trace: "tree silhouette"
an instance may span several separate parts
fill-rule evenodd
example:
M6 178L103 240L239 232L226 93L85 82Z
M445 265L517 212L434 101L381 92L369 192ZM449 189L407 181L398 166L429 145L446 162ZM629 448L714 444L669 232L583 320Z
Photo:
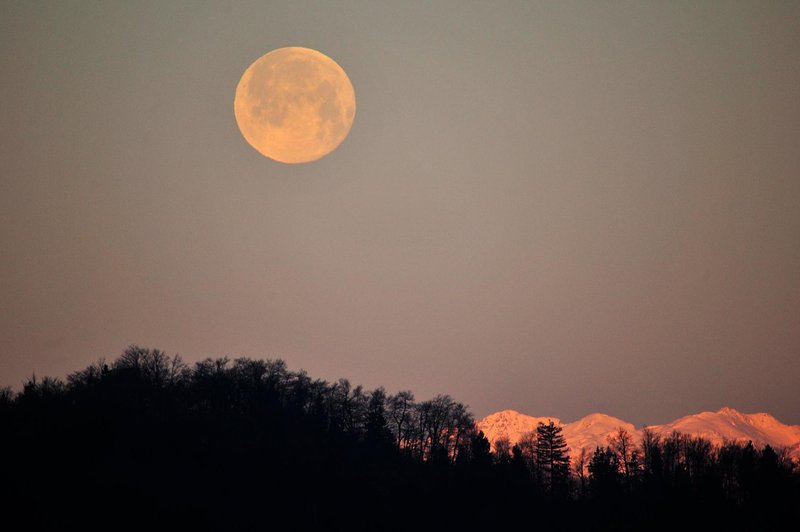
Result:
M470 462L483 468L487 468L492 464L491 450L491 446L489 441L481 430L478 432L473 434L470 440Z
M778 528L800 502L800 475L785 450L731 442L717 447L702 439L675 433L662 438L646 430L639 444L623 431L588 458L584 451L575 461L576 496L570 497L569 458L560 426L543 423L513 446L508 440L496 440L493 453L489 440L478 430L467 407L444 394L417 403L409 390L390 395L382 387L369 391L344 379L331 383L288 368L282 360L208 359L190 365L159 350L131 346L114 362L99 361L62 379L30 377L18 392L0 387L0 498L7 523L22 522L32 530L137 530L157 528L239 531L272 528L300 530L375 530L505 528L537 514L537 526L558 529L622 529L634 524L681 525L680 516L693 513L705 527Z
M399 450L404 447L409 447L410 425L412 425L414 405L414 394L408 390L399 392L395 395L389 396L386 408L391 421L397 449Z
M548 424L538 423L537 428L536 453L536 462L546 494L556 497L564 497L567 491L570 461L567 452L566 440L562 434L562 428L550 420Z
M588 466L589 474L589 484L594 496L607 497L616 496L619 485L619 465L617 455L609 446L602 449L598 445L594 452Z
M573 467L575 475L578 480L578 493L580 498L585 498L587 494L587 472L590 458L585 448L581 448L580 451L575 459Z

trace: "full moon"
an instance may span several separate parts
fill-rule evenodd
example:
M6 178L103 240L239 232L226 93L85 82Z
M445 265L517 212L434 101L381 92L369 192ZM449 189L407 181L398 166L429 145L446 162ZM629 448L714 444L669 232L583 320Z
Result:
M355 93L347 74L334 60L315 50L299 47L287 47L274 50L261 57L249 66L238 83L234 103L234 112L239 129L249 144L264 156L283 163L303 163L318 160L336 149L349 134L355 115Z

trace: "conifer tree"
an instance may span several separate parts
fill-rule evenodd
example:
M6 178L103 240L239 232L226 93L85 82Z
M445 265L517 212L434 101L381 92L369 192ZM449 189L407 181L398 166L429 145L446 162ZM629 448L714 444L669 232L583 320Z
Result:
M538 469L545 493L554 496L565 496L567 491L570 460L568 455L566 442L562 432L562 428L550 420L548 424L539 423L537 427L536 452Z

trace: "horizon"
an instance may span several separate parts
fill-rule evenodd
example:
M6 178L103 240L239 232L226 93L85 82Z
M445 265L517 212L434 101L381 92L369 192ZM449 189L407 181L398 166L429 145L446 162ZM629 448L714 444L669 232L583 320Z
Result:
M724 405L714 409L707 409L684 413L671 419L655 422L635 423L613 413L594 411L583 414L573 419L559 416L540 415L536 412L518 410L513 408L504 408L481 415L473 411L469 404L465 404L466 408L474 415L476 424L481 422L494 415L509 412L527 417L552 419L561 425L576 423L588 417L599 415L609 417L635 426L637 430L655 426L666 425L679 420L707 413L715 414L724 413L727 409L739 415L749 416L763 414L768 415L785 425L800 427L799 424L784 421L774 414L764 410L750 411L743 411L729 405ZM65 383L69 374L80 372L86 368L80 368L72 371L65 375L46 375L33 373L16 387L0 382L0 389L5 386L15 392L20 392L24 383L31 379L36 379L40 382L43 378L55 378ZM232 361L241 358L252 360L273 361L286 361L279 358L223 357L208 357L212 360L225 359ZM390 394L408 390L414 393L413 389L407 387L396 390L385 390ZM114 360L111 358L101 358L92 363L103 363L108 364ZM330 382L336 382L340 379L348 379L345 375L326 380ZM291 371L307 372L304 368L287 368ZM457 401L461 399L445 392L439 393L450 396ZM384 388L380 385L374 388L365 387L368 391L372 389ZM426 400L433 397L418 397L417 400ZM178 354L164 353L168 356L181 356ZM352 385L359 386L361 383L351 381ZM201 363L209 358L195 362ZM180 358L184 362L188 362Z
M310 2L103 4L76 2L8 4L0 20L0 243L0 385L18 386L32 374L60 377L136 343L180 354L189 365L209 357L277 358L328 382L343 377L368 389L411 390L420 397L448 394L482 417L502 409L559 414L565 420L600 411L640 425L730 406L741 412L766 412L790 425L800 425L800 326L800 97L800 6L796 3L511 2L500 5L414 2ZM255 61L285 46L327 57L339 78L314 77L313 92L299 82L285 101L304 101L312 110L297 123L331 125L309 135L314 149L329 129L337 134L295 164L276 163L262 148L279 137L293 149L302 142L275 129L247 129L271 99L242 86L237 117L237 87ZM333 107L306 103L334 91Z
M0 486L0 497L9 509L8 522L25 521L30 529L137 530L158 527L229 531L286 528L301 530L409 530L423 522L436 528L487 529L517 528L534 514L542 527L566 530L648 528L674 528L687 520L704 528L779 530L792 520L800 495L800 427L786 427L758 416L739 423L733 412L645 431L610 417L563 425L540 423L516 415L476 423L463 404L446 395L418 401L409 393L388 394L382 389L370 391L343 381L330 383L287 368L283 361L209 359L191 367L159 350L131 346L109 365L93 364L61 384L49 380L28 384L17 395L0 388L0 423L10 435L0 441L7 482Z

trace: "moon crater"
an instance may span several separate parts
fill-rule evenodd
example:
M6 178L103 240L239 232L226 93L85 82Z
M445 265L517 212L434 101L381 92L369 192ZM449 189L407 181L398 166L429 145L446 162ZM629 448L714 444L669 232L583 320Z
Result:
M241 133L251 146L268 158L285 163L302 163L317 160L335 150L348 135L354 119L356 107L353 87L344 70L334 61L318 51L299 47L288 47L271 51L250 65L239 81L234 102L235 116Z

